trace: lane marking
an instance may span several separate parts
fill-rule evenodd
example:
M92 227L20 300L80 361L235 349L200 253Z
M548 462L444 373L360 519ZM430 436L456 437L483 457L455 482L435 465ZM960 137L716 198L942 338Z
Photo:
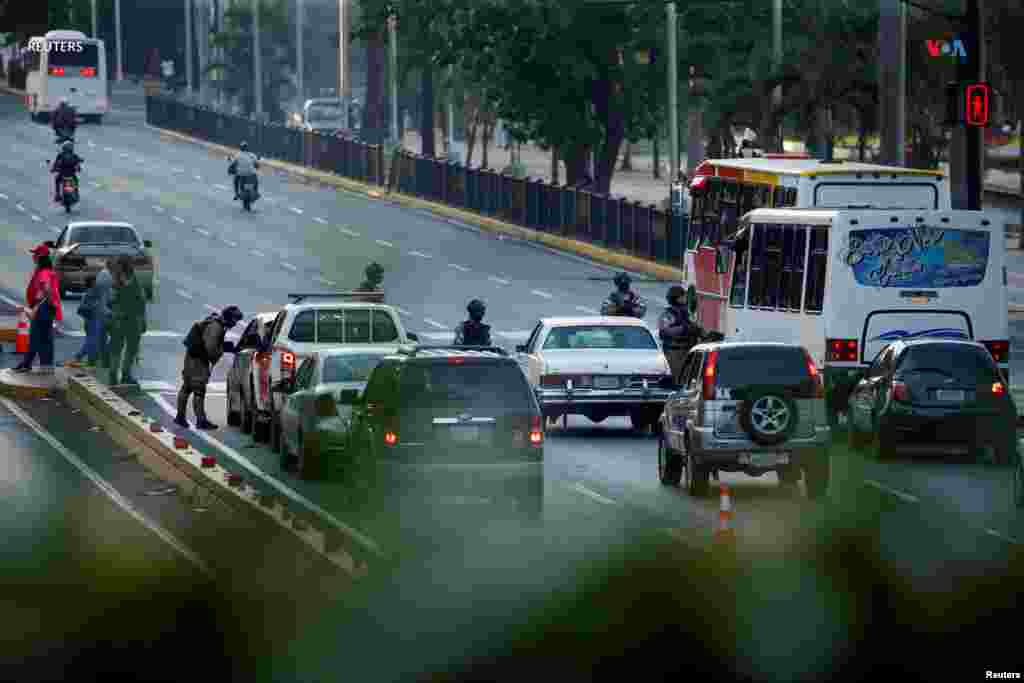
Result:
M9 199L8 195L1 193L0 194L0 199L7 200Z
M206 237L208 237L212 234L210 232L202 228L197 227L195 230L198 233Z
M32 220L36 222L41 222L42 220L38 215L32 214L31 217Z
M254 255L258 257L265 258L265 254L259 251L259 250L254 249L249 252L253 255Z
M193 176L195 180L201 180L201 176L199 175L195 175Z
M202 559L169 531L161 526L135 507L130 501L123 496L108 482L71 451L63 445L60 441L14 403L5 398L1 400L6 408L71 464L117 505L207 575L211 574L210 569Z
M1020 541L1019 541L1012 537L1001 533L995 530L990 528L986 528L985 532L989 535L997 538L1013 545L1021 545Z
M96 145L94 141L90 140L88 140L87 143L89 147L95 147Z
M22 204L18 203L16 206L17 210L22 211L20 212L25 212L26 210L24 206Z
M214 187L221 190L226 190L232 189L227 186L222 184L215 184Z
M178 289L176 292L178 295L186 299L191 300L193 299L193 295L190 293L182 289Z
M221 240L227 245L233 248L237 248L239 244L235 242L227 239L227 238L222 237Z
M157 205L153 205L152 208L156 211L161 213L165 211L166 210L162 207Z
M120 153L120 157L125 158L127 158L131 155L127 154L129 153L124 152Z
M342 227L343 228L339 228L340 232L341 232L352 237L358 237L361 235L360 234L349 229Z
M394 247L394 244L391 243L383 240L379 239L375 240L377 244L386 247Z
M488 277L489 280L503 285L507 285L510 284L510 281L497 277L492 275Z
M540 297L548 299L552 299L553 295L544 291L535 289L531 291L531 293Z
M418 336L433 341L447 342L450 343L453 337L453 332L423 332L418 334Z
M447 326L428 318L425 318L424 321L428 324L441 329L448 329Z
M577 482L570 487L573 491L590 498L600 503L607 505L616 505L617 501L608 498L588 488L581 483Z
M329 222L324 219L320 217L315 217L314 220L319 223L322 224L326 224Z
M432 256L418 251L410 251L409 254L415 256L423 258L428 259L432 258Z
M317 282L325 285L331 287L335 286L336 284L335 282L319 276L317 276L313 279Z
M521 339L525 341L532 334L532 330L521 330L519 331L496 331L495 334L506 338L516 340Z
M290 263L286 262L282 262L281 265L285 269L293 272L297 271L297 267L294 265Z
M162 381L145 380L139 382L140 390L152 394L153 392L162 393L172 393L176 394L179 390L179 386L168 382ZM207 385L206 396L226 396L226 382L212 382Z
M456 264L452 263L453 264L449 264L449 266L458 270L462 272L469 272L470 268Z
M184 219L178 216L173 216L172 219L177 222L181 224L185 223Z
M144 333L143 336L153 338L177 338L182 337L185 335L177 331L160 330L152 330ZM86 336L85 330L69 330L65 329L61 331L63 336L82 338Z
M918 498L912 495L886 486L874 480L864 480L864 483L876 489L890 494L907 503L918 503L921 501Z
M212 312L216 313L220 313L220 309L210 304L204 304L205 307Z
M114 150L110 147L105 145L104 150L104 151L108 152L112 152Z
M400 307L395 306L395 309L402 315L410 316L411 314L410 312Z
M95 181L90 181L90 185L95 188L99 188L101 186L100 183L99 183Z
M304 213L303 210L296 207L289 207L291 211L299 215L301 215Z
M136 158L136 162L141 164L145 162L145 160L141 158Z
M592 315L600 315L599 311L595 309L583 306L576 306L575 309L582 312Z
M254 465L246 458L222 442L203 431L189 432L194 433L261 480L265 484L273 488L291 500L318 514L325 521L358 541L366 548L380 556L381 552L376 542L362 533L338 520L327 511L267 474ZM160 394L155 394L151 397L168 415L175 416L177 411Z

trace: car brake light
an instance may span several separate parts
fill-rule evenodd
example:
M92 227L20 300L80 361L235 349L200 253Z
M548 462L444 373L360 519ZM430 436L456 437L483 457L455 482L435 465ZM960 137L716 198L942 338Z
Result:
M385 443L390 446L397 444L398 438L397 433L389 431L385 433L384 438Z
M892 382L890 394L892 400L900 402L910 402L910 393L909 389L905 383L901 381L896 380Z
M708 357L703 378L703 396L704 400L714 400L715 396L716 370L718 351L711 351Z
M540 381L541 386L561 386L566 382L566 378L560 375L542 375Z
M55 76L64 76L65 72L64 67L51 67L48 74Z
M97 72L96 67L86 67L82 68L80 72L82 76L87 77L95 77Z
M283 372L294 374L295 368L295 356L292 352L286 351L282 353L281 364Z
M456 356L452 356L448 358L448 363L452 365L459 365L464 364L466 358Z
M997 363L1009 363L1009 340L988 340L986 341L981 341Z
M856 339L828 339L826 342L827 353L826 360L832 362L856 362L858 359L858 343Z
M542 445L544 439L543 422L540 416L536 415L531 417L531 423L529 437L530 444L536 447Z
M815 398L824 398L825 394L824 390L823 379L808 351L805 348L804 353L806 361L808 372L815 386Z
M323 394L318 397L316 403L318 417L333 417L337 415L337 408L335 398L332 394Z
M991 390L993 394L998 395L1004 395L1006 392L1006 388L1004 384L1000 382L996 382L992 384Z

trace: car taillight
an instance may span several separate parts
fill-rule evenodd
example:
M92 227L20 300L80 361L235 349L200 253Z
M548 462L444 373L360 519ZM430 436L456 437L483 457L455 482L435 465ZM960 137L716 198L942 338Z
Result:
M53 76L65 76L65 71L64 67L50 67L49 74Z
M319 395L316 402L317 414L318 417L333 417L337 415L337 408L335 398L333 395L329 394Z
M718 351L711 351L708 357L705 368L703 378L703 396L704 400L715 400L716 367Z
M909 389L905 383L898 380L894 380L891 385L890 396L892 400L900 402L910 402L910 393Z
M294 375L296 359L294 353L285 350L282 354L281 363L282 373L288 373Z
M81 75L84 77L95 77L97 72L96 67L85 67L80 70Z
M815 398L824 398L825 394L824 390L823 379L819 371L809 353L805 349L804 352L808 372L815 386Z
M991 390L994 395L1005 395L1006 391L1006 386L1000 382L996 382L991 385Z
M448 363L452 365L460 365L465 363L465 358L457 356L452 356L448 358Z
M988 340L986 341L981 341L997 363L1009 363L1009 340Z
M387 445L391 446L396 445L398 440L398 436L396 432L389 431L384 433L384 440Z
M536 415L531 418L529 437L530 444L534 447L542 446L544 438L543 423L542 418L538 415Z
M566 381L571 378L566 376L554 374L556 375L542 375L540 381L541 386L556 387L565 385Z
M858 343L856 339L826 339L827 354L826 359L831 362L856 362L858 359Z

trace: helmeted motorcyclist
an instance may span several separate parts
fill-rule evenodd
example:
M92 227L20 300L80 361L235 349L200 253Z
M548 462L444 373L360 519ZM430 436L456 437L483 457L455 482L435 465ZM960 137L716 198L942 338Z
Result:
M259 158L253 153L248 151L248 144L244 140L239 146L240 152L230 163L228 173L234 176L234 200L240 200L240 194L241 181L247 177L251 177L255 183L257 198L259 195L259 186L258 177L255 170L259 168Z
M615 276L613 281L617 289L611 293L606 303L604 315L610 315L634 317L642 318L645 312L640 299L630 288L632 280L627 273L623 272Z
M681 382L681 374L686 356L694 341L695 326L690 320L685 291L682 286L674 285L668 289L666 297L668 305L658 319L659 336L676 385Z
M55 202L61 202L61 183L64 178L74 178L77 186L77 174L79 173L81 164L84 160L75 153L73 144L70 140L63 143L60 152L55 159L51 167L51 173L56 174L55 181Z
M68 103L67 99L62 97L59 101L58 107L54 111L52 117L52 126L56 136L60 139L73 139L77 123L75 109Z
M454 345L479 346L492 346L490 326L482 322L486 309L484 302L478 299L474 299L466 306L470 317L456 328Z
M365 270L365 279L359 287L357 291L372 292L380 290L380 284L382 283L384 270L382 266L376 262L372 262Z

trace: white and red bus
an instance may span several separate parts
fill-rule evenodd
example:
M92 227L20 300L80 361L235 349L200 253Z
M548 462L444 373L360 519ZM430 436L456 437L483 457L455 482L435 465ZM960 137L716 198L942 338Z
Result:
M102 40L86 37L82 32L65 30L48 31L45 36L32 38L29 43L31 48L26 79L26 105L33 120L46 122L64 97L86 121L101 122L102 117L111 110L107 82L106 49Z

